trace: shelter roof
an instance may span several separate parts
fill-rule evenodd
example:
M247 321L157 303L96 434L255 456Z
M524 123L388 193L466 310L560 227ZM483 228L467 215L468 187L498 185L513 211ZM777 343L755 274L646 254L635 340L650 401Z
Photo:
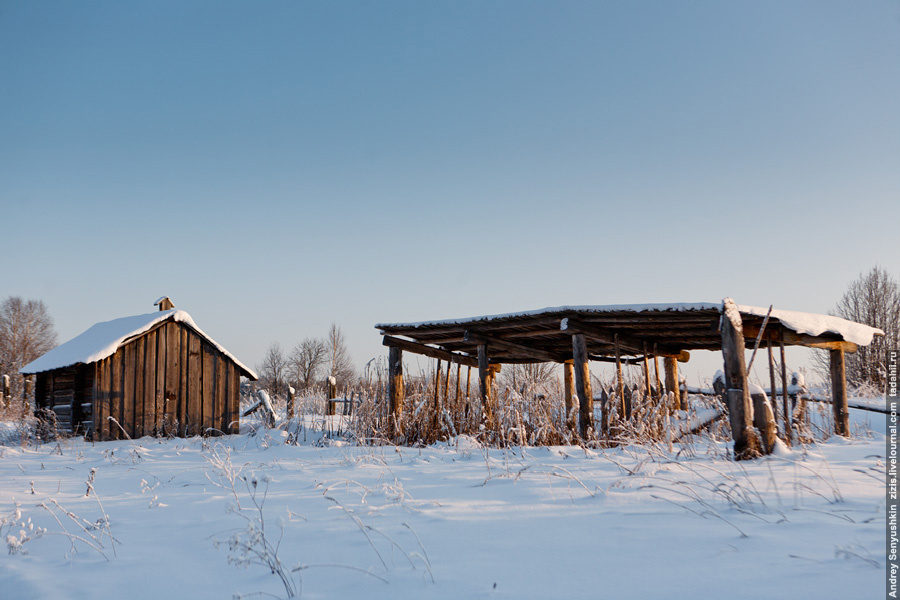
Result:
M478 345L484 344L488 347L491 362L501 363L565 361L572 358L572 333L584 333L589 354L598 360L615 355L617 342L622 355L652 354L684 357L683 352L697 349L720 350L722 343L720 325L723 303L691 303L578 306L561 306L523 312L411 323L384 323L375 325L386 336L402 336L416 343L432 346L468 357L476 357ZM884 335L881 330L833 316L784 310L742 305L737 305L742 319L746 345L752 348L767 316L764 338L791 344L856 352L857 346L870 344L875 335ZM384 344L393 345L387 337Z

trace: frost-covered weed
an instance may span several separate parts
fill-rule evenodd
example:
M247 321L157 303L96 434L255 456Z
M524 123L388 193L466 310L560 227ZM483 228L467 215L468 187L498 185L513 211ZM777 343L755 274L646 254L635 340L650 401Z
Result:
M283 585L288 599L297 595L297 587L290 570L284 566L279 556L279 550L284 534L284 519L277 519L277 526L279 531L277 541L270 538L267 532L266 514L264 509L270 481L266 474L258 475L254 473L242 474L243 467L237 467L232 463L230 448L218 443L205 454L206 461L213 467L217 477L216 481L207 472L206 477L210 482L231 492L234 502L229 504L227 511L244 521L244 527L224 540L214 540L214 547L219 548L224 544L228 550L228 562L234 566L248 568L252 565L264 566L277 576Z
M7 515L0 517L0 535L6 543L9 555L24 554L29 553L24 545L34 539L40 538L46 533L46 529L35 526L30 517L24 517L20 506L17 502L12 512Z

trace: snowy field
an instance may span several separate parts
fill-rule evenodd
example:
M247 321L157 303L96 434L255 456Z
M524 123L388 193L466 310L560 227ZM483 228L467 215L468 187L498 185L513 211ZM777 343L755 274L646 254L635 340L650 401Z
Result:
M885 558L884 415L853 410L858 435L800 448L780 448L768 459L739 463L727 459L728 442L697 438L680 446L597 451L573 447L485 449L469 437L425 448L359 447L309 431L293 446L280 429L212 439L136 440L92 444L73 440L42 446L0 445L0 532L11 553L0 555L0 599L128 599L261 597L344 598L535 598L733 598L875 598L884 593Z

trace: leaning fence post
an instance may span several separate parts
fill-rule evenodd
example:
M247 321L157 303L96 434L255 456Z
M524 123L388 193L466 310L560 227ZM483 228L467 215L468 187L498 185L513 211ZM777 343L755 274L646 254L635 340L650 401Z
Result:
M2 377L2 383L0 383L0 406L7 407L9 406L10 388L10 380L9 375L4 374Z
M27 408L29 405L29 399L32 394L32 389L33 383L32 376L29 375L24 377L23 395L22 399L23 407Z
M287 417L289 420L294 418L295 389L289 385L288 388L287 413Z

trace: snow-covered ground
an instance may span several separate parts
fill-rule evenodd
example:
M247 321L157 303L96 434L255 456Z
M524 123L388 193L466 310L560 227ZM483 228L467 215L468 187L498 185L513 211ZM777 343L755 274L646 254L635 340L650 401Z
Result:
M302 598L691 598L870 598L884 593L885 546L884 415L853 410L855 422L869 421L852 440L836 438L806 448L779 448L773 457L739 464L727 459L728 442L697 438L673 449L633 447L602 451L570 447L486 449L468 437L425 448L359 447L307 430L296 446L278 429L212 439L136 440L92 444L74 440L40 446L0 445L0 534L15 554L0 554L0 599L221 598L234 596L287 597L289 587ZM274 563L276 555L287 582L258 560Z

